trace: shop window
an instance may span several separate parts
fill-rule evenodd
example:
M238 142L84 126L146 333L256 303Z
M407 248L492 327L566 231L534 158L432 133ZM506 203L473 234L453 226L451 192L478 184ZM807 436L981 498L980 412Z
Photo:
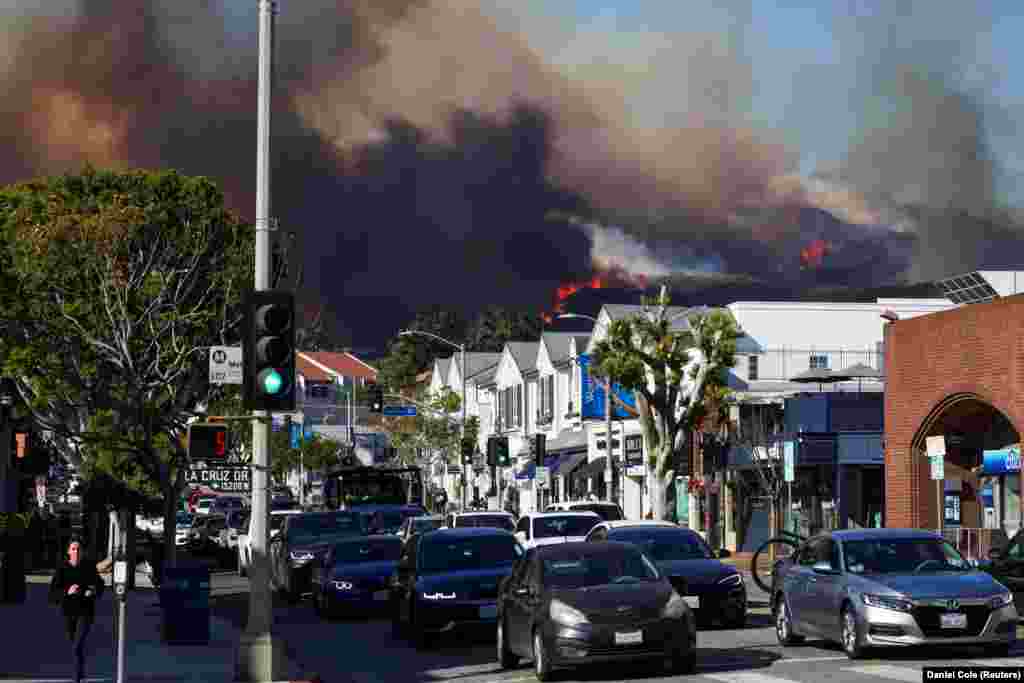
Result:
M829 359L827 355L823 354L811 354L810 356L809 363L810 369L829 369Z
M758 360L758 356L752 355L748 357L748 381L753 381L758 380L759 376Z

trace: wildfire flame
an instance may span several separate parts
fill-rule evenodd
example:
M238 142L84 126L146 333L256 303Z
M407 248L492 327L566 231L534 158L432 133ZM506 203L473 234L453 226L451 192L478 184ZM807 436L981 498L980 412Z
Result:
M824 258L829 251L829 245L822 240L816 239L802 249L800 253L801 267L806 268L816 268L821 266Z
M551 311L542 313L542 318L546 324L552 323L557 316L565 313L565 301L574 294L584 289L602 289L614 287L645 289L647 285L647 280L644 276L627 273L618 269L612 268L596 273L588 280L568 281L558 286L554 294L554 300Z

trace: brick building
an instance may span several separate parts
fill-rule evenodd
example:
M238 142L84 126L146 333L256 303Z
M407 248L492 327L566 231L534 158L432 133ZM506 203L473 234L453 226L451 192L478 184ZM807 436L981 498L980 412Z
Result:
M1024 420L1024 294L1003 295L990 289L975 290L975 298L950 296L956 303L967 304L951 310L905 320L896 320L885 326L885 472L885 526L934 529L953 525L961 528L1000 527L1012 533L1020 523L1020 476L1005 468L997 477L987 470L990 452L1019 444L1019 429ZM933 480L926 452L927 436L945 436L944 480ZM991 490L995 481L996 502L982 493Z

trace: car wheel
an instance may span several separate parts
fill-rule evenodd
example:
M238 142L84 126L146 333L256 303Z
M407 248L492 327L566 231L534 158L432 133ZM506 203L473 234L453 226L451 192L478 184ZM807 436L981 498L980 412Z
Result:
M841 613L841 628L842 646L844 651L850 659L859 659L863 657L864 653L864 648L861 643L860 628L855 610L851 606L847 605L843 609Z
M549 655L546 649L539 628L533 633L533 650L534 668L535 674L538 680L543 682L553 680L553 673Z
M519 658L510 651L506 636L507 630L505 627L505 619L503 618L498 621L496 635L498 660L500 667L504 670L514 668L518 663Z
M782 645L793 645L802 642L804 638L795 634L793 630L791 615L787 604L783 596L779 596L776 602L775 613L775 625L778 642Z

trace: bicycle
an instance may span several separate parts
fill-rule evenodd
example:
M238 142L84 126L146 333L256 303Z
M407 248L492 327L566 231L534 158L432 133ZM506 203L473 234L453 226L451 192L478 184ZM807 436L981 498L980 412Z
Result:
M755 552L751 560L751 575L756 585L767 593L771 593L772 587L771 583L775 565L770 569L767 582L760 576L758 569L760 556L770 548L774 543L789 551L783 554L788 556L797 550L808 539L793 532L781 530L778 535L765 541ZM776 560L776 564L782 560ZM775 556L778 557L778 551Z

